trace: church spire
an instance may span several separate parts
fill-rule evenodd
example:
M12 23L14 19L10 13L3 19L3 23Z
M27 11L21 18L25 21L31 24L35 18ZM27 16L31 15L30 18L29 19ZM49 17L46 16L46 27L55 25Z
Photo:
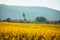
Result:
M26 17L24 11L23 14L23 20L26 21Z

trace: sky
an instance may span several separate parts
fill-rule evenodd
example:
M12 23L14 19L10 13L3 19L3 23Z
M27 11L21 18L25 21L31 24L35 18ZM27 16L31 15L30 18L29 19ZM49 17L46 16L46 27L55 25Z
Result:
M0 4L12 5L23 6L39 6L46 7L58 10L60 11L60 0L0 0Z

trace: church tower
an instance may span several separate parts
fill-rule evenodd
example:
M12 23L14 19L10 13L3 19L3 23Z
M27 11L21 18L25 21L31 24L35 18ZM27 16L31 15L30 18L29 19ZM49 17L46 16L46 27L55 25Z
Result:
M26 16L24 12L23 13L23 20L26 21Z

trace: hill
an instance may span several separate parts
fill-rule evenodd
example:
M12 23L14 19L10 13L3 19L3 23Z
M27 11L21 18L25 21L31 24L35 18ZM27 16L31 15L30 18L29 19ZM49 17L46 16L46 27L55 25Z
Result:
M60 20L59 16L60 18L60 11L53 9L45 7L33 6L21 6L9 5L0 4L0 18L2 19L10 17L10 18L15 19L24 19L22 17L23 11L25 13L27 21L28 20L34 20L35 18L35 17L39 16L43 16L47 18L49 20Z

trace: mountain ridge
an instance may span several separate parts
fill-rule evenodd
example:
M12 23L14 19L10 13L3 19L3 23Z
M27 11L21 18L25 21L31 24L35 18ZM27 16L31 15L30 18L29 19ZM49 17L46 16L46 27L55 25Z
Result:
M13 6L9 5L0 4L0 10L1 14L0 12L1 16L0 18L3 19L9 17L13 18L11 19L22 19L22 17L23 11L26 15L26 18L29 20L33 19L32 20L36 17L39 16L43 16L47 18L49 20L57 20L55 19L60 20L60 18L58 18L60 15L60 11L52 9L45 7L32 6L17 6L11 5ZM3 16L3 14L4 14L4 15ZM16 16L13 16L14 15ZM19 18L19 17L20 17L21 18Z

